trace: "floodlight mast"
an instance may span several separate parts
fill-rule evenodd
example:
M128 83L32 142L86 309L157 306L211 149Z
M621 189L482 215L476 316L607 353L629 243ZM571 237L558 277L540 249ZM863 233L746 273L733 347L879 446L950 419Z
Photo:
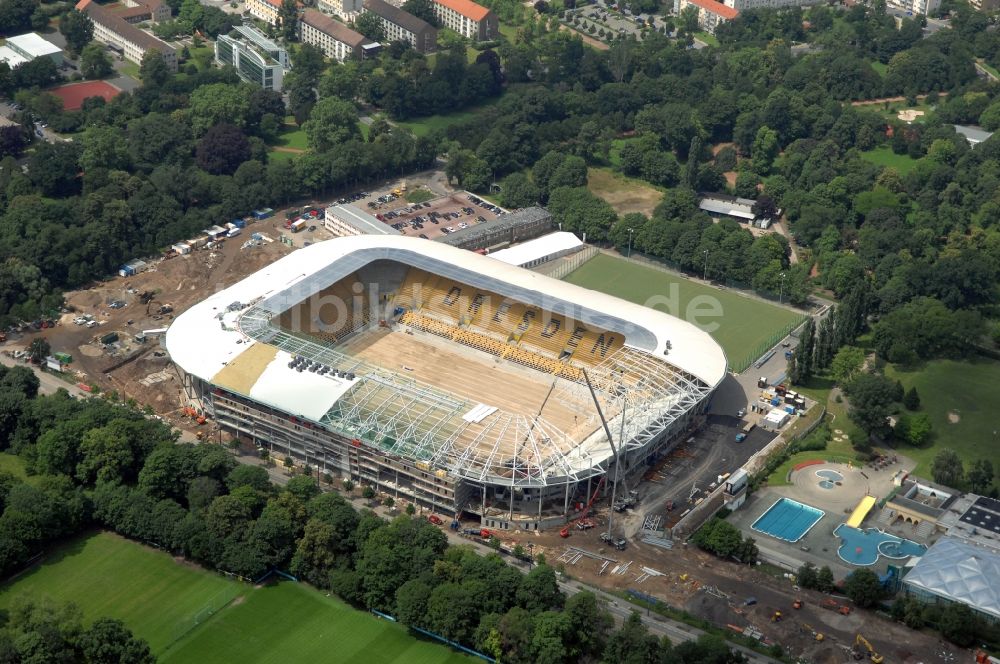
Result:
M612 533L612 523L615 505L620 461L618 451L619 447L615 445L611 432L598 400L594 389L587 373L586 369L581 368L582 373L591 395L600 418L611 448L615 466L615 470L612 485L611 509L608 518L608 529L607 534L610 540ZM624 407L621 414L622 422L622 431L621 436L624 436L624 428L625 414Z

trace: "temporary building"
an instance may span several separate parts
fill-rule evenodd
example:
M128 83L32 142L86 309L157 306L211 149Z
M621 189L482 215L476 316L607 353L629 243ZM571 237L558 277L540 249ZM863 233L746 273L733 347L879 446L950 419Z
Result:
M764 423L767 427L774 428L779 428L785 425L792 415L780 409L772 409L764 419Z
M191 246L185 243L177 243L171 247L177 254L184 255L191 253Z

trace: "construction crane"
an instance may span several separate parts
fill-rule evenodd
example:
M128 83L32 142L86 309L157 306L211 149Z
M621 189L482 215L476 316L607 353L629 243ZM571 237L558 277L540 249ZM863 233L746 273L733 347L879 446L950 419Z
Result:
M854 658L858 660L864 657L865 651L861 649L862 647L867 650L868 657L873 664L881 664L884 660L883 656L875 651L871 643L859 633L856 636L854 651Z
M560 536L565 538L569 536L572 528L575 524L579 529L584 530L593 526L593 522L588 519L589 512L606 480L606 476L602 476L588 502L581 510L578 518L564 526L560 531Z
M620 439L616 445L594 389L586 370L581 368L581 370L605 431L614 461L615 470L612 485L611 503L613 508L608 515L607 539L612 539L612 526L614 507L617 496L617 487L619 479L619 471L622 460L620 454L622 441ZM624 424L625 414L623 409L622 416L621 434L620 438L624 437ZM628 485L623 477L622 483L628 495Z

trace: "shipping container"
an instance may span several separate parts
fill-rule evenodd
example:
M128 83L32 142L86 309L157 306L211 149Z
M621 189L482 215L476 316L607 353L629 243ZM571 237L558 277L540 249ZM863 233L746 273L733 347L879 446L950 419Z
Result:
M178 243L171 246L171 248L178 254L181 255L185 255L191 253L191 246L185 243Z
M272 216L274 212L272 208L264 208L262 209L253 211L253 215L255 219L260 220L266 219Z
M119 338L118 334L114 332L106 334L100 338L100 342L105 345L117 342Z
M235 227L240 228L245 228L247 222L242 219L234 219L232 223Z
M293 222L290 226L290 230L293 232L299 232L305 229L307 224L306 220L300 219Z

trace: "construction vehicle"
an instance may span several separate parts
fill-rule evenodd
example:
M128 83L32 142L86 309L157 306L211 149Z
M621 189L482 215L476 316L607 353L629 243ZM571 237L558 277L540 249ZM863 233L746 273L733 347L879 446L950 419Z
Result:
M443 520L435 514L430 514L427 518L429 522L435 525L443 525Z
M975 654L975 664L1000 664L1000 659L989 655L985 651L981 650L977 650Z
M783 620L782 614L780 610L775 610L771 617L771 622L777 623Z
M825 637L822 633L817 632L811 625L805 623L801 623L801 629L806 632L810 633L817 642L821 642L824 641Z
M803 604L801 599L797 598L793 601L792 607L797 610L801 609Z
M876 652L871 643L859 633L856 638L852 653L855 660L860 660L865 656L866 652L872 664L880 664L884 661L884 657L880 654Z
M831 598L826 598L820 602L820 607L830 610L835 611L843 615L849 615L851 611L851 607L847 605L843 605Z
M588 518L592 507L601 489L605 482L606 476L602 476L589 500L578 513L579 515L575 520L576 527L581 530L585 530L594 527L593 521ZM569 521L560 531L560 536L566 538L570 536L572 526L574 525L574 521ZM590 525L580 526L585 523Z

